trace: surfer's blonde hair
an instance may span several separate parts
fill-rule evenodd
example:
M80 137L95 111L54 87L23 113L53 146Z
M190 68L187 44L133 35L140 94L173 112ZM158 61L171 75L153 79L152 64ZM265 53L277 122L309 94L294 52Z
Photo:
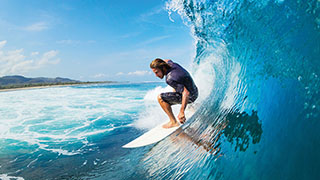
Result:
M150 64L150 68L153 69L157 68L161 70L163 73L167 71L167 70L171 68L165 61L160 58L157 58L153 60Z

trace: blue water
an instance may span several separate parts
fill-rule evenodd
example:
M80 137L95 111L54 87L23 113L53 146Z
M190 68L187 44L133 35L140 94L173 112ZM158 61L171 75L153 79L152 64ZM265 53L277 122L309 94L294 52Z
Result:
M196 54L190 71L200 91L199 98L193 106L196 112L179 131L155 145L134 149L122 149L123 145L166 119L156 100L156 95L162 91L169 90L164 83L114 84L62 87L8 92L0 92L0 178L14 177L28 179L212 179L320 179L320 136L319 132L320 124L320 65L320 2L316 0L307 1L295 0L197 0L173 0L165 3L169 14L178 13L190 29L195 39Z
M146 108L155 106L155 102L145 97L148 91L152 93L154 89L163 87L165 83L141 83L137 84L128 83L122 84L83 85L77 86L60 87L0 92L0 99L0 174L3 179L11 177L29 179L61 179L95 177L115 177L122 178L129 177L128 172L135 172L129 167L139 161L139 157L143 155L144 151L131 151L121 148L124 144L145 132L148 128L135 123L139 118L143 120L143 112Z

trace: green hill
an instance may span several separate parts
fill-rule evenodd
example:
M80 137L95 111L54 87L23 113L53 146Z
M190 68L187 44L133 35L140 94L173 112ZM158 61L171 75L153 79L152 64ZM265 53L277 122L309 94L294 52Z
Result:
M5 76L0 78L0 86L16 85L20 85L37 84L42 84L40 83L47 84L66 83L79 83L80 81L68 79L69 78L59 78L61 77L53 78L46 78L42 77L34 78L27 78L23 76Z

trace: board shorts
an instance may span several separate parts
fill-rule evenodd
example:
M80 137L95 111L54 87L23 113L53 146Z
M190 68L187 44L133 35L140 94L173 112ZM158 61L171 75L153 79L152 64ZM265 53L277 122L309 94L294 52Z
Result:
M165 93L161 93L160 96L162 100L171 105L180 104L182 103L182 94L178 92L167 92ZM191 103L192 103L197 99L198 95L199 94L193 94L195 95L190 95L188 100L188 104Z

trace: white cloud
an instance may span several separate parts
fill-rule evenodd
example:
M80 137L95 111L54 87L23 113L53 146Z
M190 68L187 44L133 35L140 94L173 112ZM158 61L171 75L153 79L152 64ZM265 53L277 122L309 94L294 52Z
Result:
M138 20L144 22L150 22L154 23L153 22L152 20L154 19L153 16L157 15L163 12L165 12L164 8L159 6L156 7L149 11L145 13L141 14L140 15Z
M58 53L58 51L52 50L50 51L49 51L43 54L42 58L37 62L39 66L44 66L50 64L58 64L60 61L60 59L56 59L52 60Z
M94 40L89 40L85 41L75 40L66 39L64 40L60 40L56 41L57 44L66 45L71 45L86 44L92 44L97 42Z
M166 39L172 36L167 35L165 36L161 36L152 38L143 42L139 44L140 46L145 45L146 45L159 41Z
M97 74L92 77L96 78L102 78L107 77L107 75L102 73L98 74Z
M55 42L58 44L62 44L69 45L74 44L78 44L81 42L77 40L60 40Z
M39 22L32 24L23 28L24 30L31 31L41 31L45 30L49 28L48 24L45 22Z
M120 76L125 74L123 72L119 72L115 75Z
M152 73L149 71L136 71L134 72L129 72L128 75L134 75L139 76L143 76L148 74L148 75Z
M152 74L150 71L135 71L133 72L129 72L127 73L119 72L115 75L117 76L121 76L125 75L132 76L142 76Z
M31 56L34 56L39 55L39 52L33 52L32 51Z
M0 49L6 45L7 41L5 39L4 41L0 41Z
M58 64L60 61L60 59L56 58L58 51L54 51L54 50L43 53L39 58L37 55L37 58L33 57L28 57L23 54L23 49L16 49L18 50L8 51L4 51L0 50L0 76L18 74L20 74L28 72L32 70L36 70L44 67L49 65Z
M140 32L132 32L125 34L119 37L125 39L129 38L136 37L142 33Z

